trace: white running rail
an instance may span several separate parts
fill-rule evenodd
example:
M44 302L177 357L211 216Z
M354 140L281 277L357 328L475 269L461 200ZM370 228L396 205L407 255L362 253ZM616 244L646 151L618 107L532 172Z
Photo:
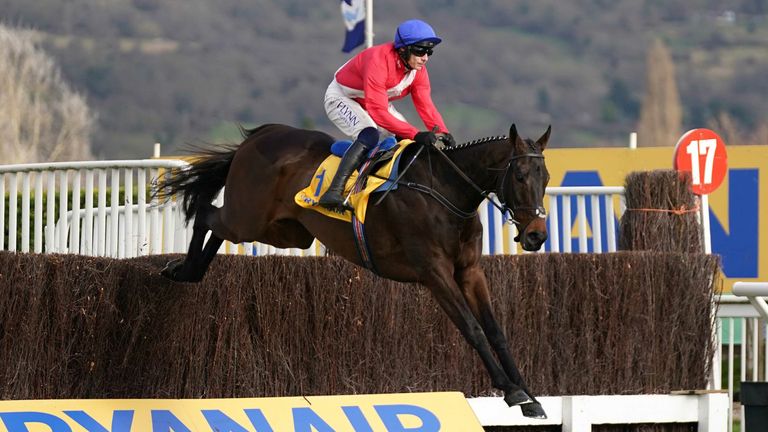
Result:
M592 425L603 424L691 423L698 423L698 432L727 432L728 395L724 393L707 393L696 395L612 395L545 397L538 398L549 418L542 420L525 418L518 407L508 408L501 397L484 397L467 399L482 426L554 426L561 425L564 432L591 432Z
M151 184L167 169L186 166L187 162L175 160L136 160L132 161L101 161L44 163L0 166L0 197L8 196L7 220L5 216L6 199L0 200L0 250L28 252L72 253L123 258L141 255L183 251L186 246L186 234L178 214L172 205L159 206L157 202L148 202ZM82 200L70 198L83 196ZM111 194L107 203L107 191Z

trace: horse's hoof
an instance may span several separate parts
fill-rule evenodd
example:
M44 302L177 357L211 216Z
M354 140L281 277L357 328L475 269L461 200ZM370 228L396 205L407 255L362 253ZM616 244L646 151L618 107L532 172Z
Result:
M174 279L175 271L178 267L181 260L180 259L176 259L176 260L169 261L161 271L161 275L165 277L170 279Z
M510 407L518 405L522 405L534 403L529 395L524 391L520 389L510 393L506 393L504 397L505 403Z
M547 419L547 416L540 403L538 402L532 402L534 403L525 404L520 406L522 413L525 417L537 419Z
M183 264L183 259L177 259L169 262L166 265L161 271L161 275L173 281L181 281L184 279L180 277L180 269Z

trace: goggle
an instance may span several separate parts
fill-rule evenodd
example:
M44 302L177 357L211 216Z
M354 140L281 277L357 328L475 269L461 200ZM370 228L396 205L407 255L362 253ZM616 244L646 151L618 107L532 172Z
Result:
M418 57L420 57L426 54L426 55L431 56L433 53L433 49L430 47L421 46L417 45L413 45L411 46L410 47L410 53Z

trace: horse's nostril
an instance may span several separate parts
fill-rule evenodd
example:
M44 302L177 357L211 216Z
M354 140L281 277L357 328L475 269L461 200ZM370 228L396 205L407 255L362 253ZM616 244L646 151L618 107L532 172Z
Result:
M531 240L537 243L543 243L547 238L547 234L543 232L535 231L530 233L529 234L529 238L530 236Z

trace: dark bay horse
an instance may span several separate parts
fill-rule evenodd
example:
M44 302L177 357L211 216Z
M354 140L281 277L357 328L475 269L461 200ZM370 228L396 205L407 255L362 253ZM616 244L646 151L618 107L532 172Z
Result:
M493 386L505 392L504 400L509 406L520 405L525 416L546 419L544 410L528 389L507 347L506 339L493 314L487 281L480 264L482 248L482 226L476 210L488 192L494 192L518 228L518 240L527 251L538 250L547 237L543 199L549 176L542 153L550 137L551 127L536 141L521 138L513 124L508 137L484 138L443 150L442 156L435 147L421 153L404 175L398 188L387 195L379 205L369 205L365 226L377 272L381 277L404 282L416 282L425 285L468 342L479 354L491 378ZM318 166L328 155L333 138L325 133L275 124L270 124L244 131L244 141L239 146L201 151L191 167L165 179L157 188L161 195L183 194L185 215L188 221L194 217L193 234L185 259L169 263L162 273L174 281L199 282L224 239L235 243L256 241L282 248L308 248L316 238L337 254L356 264L361 265L350 224L298 206L294 201L295 194L309 184ZM224 205L219 209L210 204L224 185ZM417 151L415 144L405 150L402 160L410 160ZM211 235L206 243L205 236L210 231Z

